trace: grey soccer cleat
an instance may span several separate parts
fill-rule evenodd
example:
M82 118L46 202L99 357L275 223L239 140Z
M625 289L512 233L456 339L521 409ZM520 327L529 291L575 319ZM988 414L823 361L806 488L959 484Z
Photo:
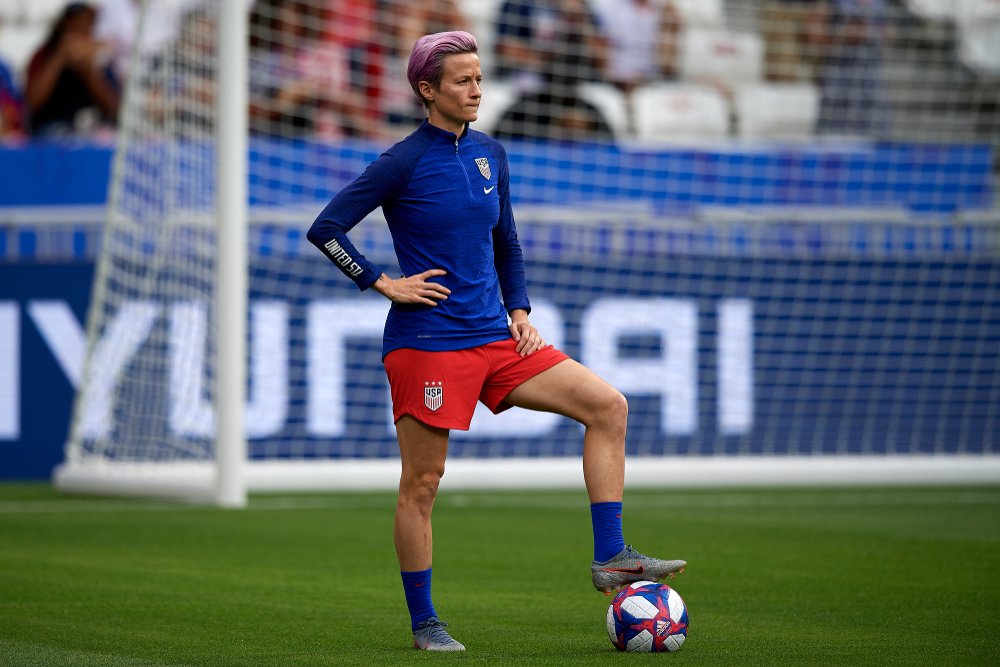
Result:
M465 646L450 637L444 629L448 624L440 621L435 617L430 617L419 624L417 629L413 634L415 648L423 650L440 651L465 651Z
M596 589L610 595L624 586L637 581L657 581L683 571L687 563L682 560L674 560L666 561L644 556L628 546L607 562L600 563L593 561L592 566L592 580Z

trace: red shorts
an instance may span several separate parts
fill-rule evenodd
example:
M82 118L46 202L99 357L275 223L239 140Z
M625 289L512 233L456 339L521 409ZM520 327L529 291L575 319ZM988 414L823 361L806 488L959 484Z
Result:
M570 357L550 345L523 357L516 350L517 342L511 338L473 348L454 351L429 352L405 348L392 351L383 359L391 389L394 422L407 414L430 426L449 429L469 430L478 399L496 415L512 406L503 401L515 387Z

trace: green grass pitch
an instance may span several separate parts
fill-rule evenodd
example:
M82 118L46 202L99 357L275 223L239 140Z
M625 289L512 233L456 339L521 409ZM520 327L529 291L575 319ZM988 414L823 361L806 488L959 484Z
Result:
M677 655L629 655L616 652L607 638L604 619L609 599L593 590L588 575L592 548L587 498L580 492L449 493L440 495L435 512L434 600L438 613L468 650L464 655L414 652L392 543L393 495L254 496L247 511L227 511L134 501L61 498L45 485L0 485L0 666L242 666L385 665L440 663L534 665L684 664L689 665L1000 665L1000 488L677 491L628 490L625 500L625 538L650 555L689 560L687 571L671 582L689 605L690 637Z

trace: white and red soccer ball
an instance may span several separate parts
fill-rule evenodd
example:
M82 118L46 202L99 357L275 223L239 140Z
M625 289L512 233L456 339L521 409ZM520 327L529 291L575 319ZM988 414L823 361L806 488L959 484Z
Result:
M686 606L679 594L666 584L647 581L640 581L623 588L615 597L607 612L607 628L611 640L618 650L630 652L673 652L679 650L686 638L688 630L688 614Z

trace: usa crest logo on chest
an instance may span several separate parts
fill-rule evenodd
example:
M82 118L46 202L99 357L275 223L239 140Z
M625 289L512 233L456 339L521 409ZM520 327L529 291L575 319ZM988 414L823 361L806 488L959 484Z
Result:
M488 158L476 158L475 161L480 171L484 178L488 180L491 178L491 173Z
M430 383L430 385L425 387L424 402L426 407L433 411L435 411L441 407L443 403L443 388L442 383Z

